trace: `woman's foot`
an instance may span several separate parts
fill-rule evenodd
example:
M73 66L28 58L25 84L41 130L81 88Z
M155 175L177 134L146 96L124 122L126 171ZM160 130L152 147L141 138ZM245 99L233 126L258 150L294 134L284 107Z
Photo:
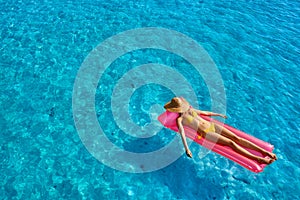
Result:
M275 161L275 159L267 158L258 158L257 161L261 164L270 164Z
M269 157L275 160L277 160L277 158L276 154L275 154L271 152L266 151L264 154L264 155Z

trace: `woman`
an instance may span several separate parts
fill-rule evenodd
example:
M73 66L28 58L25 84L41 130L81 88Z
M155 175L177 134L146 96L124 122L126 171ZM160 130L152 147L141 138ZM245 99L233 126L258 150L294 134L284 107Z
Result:
M207 140L214 142L215 140L219 144L228 146L238 153L243 155L249 158L257 161L263 164L269 164L276 160L277 158L275 154L267 151L249 141L239 137L232 132L225 128L215 123L207 121L200 117L199 115L214 116L219 116L224 118L228 118L225 115L204 111L197 110L192 108L186 100L182 97L175 97L169 102L165 104L164 108L169 111L179 113L180 115L177 119L177 123L182 140L186 153L188 157L192 157L192 154L187 145L185 134L183 126L187 126L198 131L196 132ZM270 158L264 158L254 155L243 148L238 145L240 145L248 148L262 153L264 156L268 156Z

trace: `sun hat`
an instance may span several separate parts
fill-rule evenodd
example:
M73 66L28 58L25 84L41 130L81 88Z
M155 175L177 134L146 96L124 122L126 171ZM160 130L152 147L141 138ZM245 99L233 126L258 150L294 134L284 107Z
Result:
M171 112L182 113L187 111L188 110L190 106L188 102L182 97L174 97L173 99L164 105L164 108L169 111Z

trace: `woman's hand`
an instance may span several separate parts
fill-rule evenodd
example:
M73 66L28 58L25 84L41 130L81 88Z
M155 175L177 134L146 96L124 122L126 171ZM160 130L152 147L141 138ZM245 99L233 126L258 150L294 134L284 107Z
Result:
M227 119L227 116L222 114L219 115L219 116L225 119Z
M192 158L192 154L190 150L186 150L186 155L191 158Z

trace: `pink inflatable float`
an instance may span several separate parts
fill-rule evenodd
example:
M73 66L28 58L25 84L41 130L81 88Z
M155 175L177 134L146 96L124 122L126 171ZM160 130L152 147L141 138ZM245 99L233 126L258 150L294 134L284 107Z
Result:
M229 147L213 143L206 140L198 136L197 132L192 129L188 127L184 127L185 133L187 137L191 139L195 142L231 160L252 171L256 173L262 172L266 164L260 164L257 162L235 152ZM213 119L206 116L200 116L207 121L212 121L222 125L237 135L252 142L257 145L270 152L272 152L274 147L270 144L254 137L247 134L230 126ZM158 120L166 127L174 131L178 132L178 128L177 125L176 120L179 114L177 113L166 111L158 117ZM244 148L253 154L263 157L261 153L250 149Z

